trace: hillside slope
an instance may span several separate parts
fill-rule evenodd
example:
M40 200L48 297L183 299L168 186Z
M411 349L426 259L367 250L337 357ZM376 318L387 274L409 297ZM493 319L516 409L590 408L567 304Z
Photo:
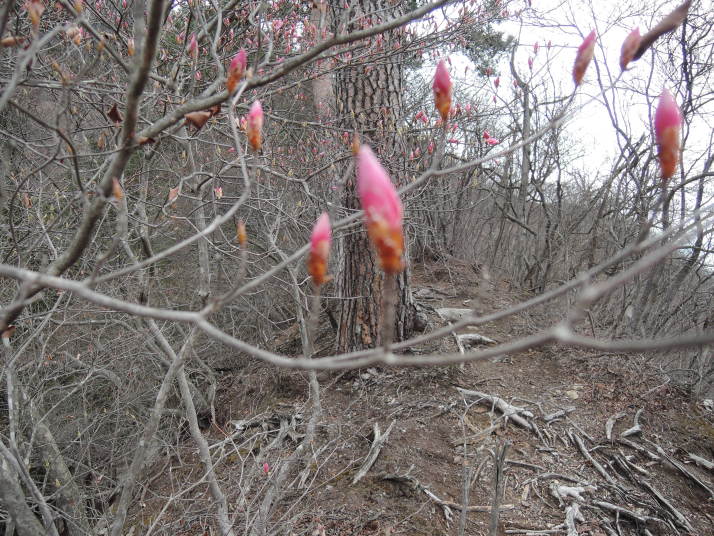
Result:
M219 397L223 423L206 431L223 456L219 470L236 516L236 523L250 533L268 494L279 498L266 510L265 525L274 534L399 535L488 534L494 497L495 459L507 444L500 482L504 494L499 501L498 534L637 535L714 534L714 470L698 466L692 456L714 460L714 412L708 403L694 402L639 356L603 355L553 347L534 350L497 360L442 368L374 369L320 375L323 410L309 464L295 465L288 475L281 472L304 434L308 387L306 372L276 371L257 363L234 375L225 377ZM502 307L517 299L504 282L486 283L467 267L418 271L414 286L429 316L429 330L445 324L435 311L442 307L473 307L488 312ZM478 328L481 335L500 341L537 329L538 317L522 315ZM191 517L183 510L181 527L188 534L210 525L210 502ZM414 353L458 351L452 336L409 350ZM352 483L375 443L381 446L376 461L358 482ZM505 419L493 396L519 410L521 425L513 417ZM326 323L320 347L332 336ZM375 442L375 427L388 438ZM461 504L469 505L463 520Z

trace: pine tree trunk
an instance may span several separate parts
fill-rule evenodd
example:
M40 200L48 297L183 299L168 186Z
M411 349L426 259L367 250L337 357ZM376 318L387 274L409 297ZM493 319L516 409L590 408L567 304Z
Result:
M399 143L397 125L401 119L402 105L403 65L399 56L390 49L399 37L395 34L383 36L385 51L393 53L380 58L376 57L368 64L357 63L339 70L335 80L335 92L338 114L346 131L358 131L362 142L370 145L397 185L402 185L406 158ZM364 229L359 227L345 236L339 256L339 266L336 278L336 287L339 298L339 323L336 349L341 353L378 346L381 342L383 274ZM409 283L408 242L407 236L405 256L407 268L396 278L398 296L395 315L395 340L403 340L412 333L415 311ZM369 15L373 26L400 13L391 4L383 0L360 0L351 2L352 9ZM342 203L350 211L359 209L360 205L356 193L355 177L352 173L346 182Z

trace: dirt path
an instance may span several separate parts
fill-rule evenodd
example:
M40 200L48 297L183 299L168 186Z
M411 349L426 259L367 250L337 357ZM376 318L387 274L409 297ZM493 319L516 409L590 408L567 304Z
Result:
M714 460L714 419L711 410L690 400L638 357L605 355L544 348L493 361L440 368L361 370L347 378L321 374L324 413L315 447L320 449L311 467L305 468L272 523L291 523L293 534L332 535L459 535L464 494L470 509L466 514L464 535L487 535L494 492L494 455L505 443L509 445L502 473L498 534L636 535L714 534L714 473L691 463L690 454ZM300 415L306 404L307 376L299 372L275 372L261 365L224 387L223 398L230 401L230 419L244 419L261 412L265 415ZM517 299L503 282L485 284L474 271L464 268L416 273L418 298L429 310L429 330L445 324L433 310L442 307L468 307L487 312L507 305ZM540 319L523 315L480 327L478 333L500 341L532 332ZM480 396L464 394L459 388L498 397L509 404L523 408L526 427L518 426ZM360 482L352 483L374 440L375 423L382 433L393 425L376 461ZM410 350L415 353L458 351L453 336ZM267 483L295 444L286 440L284 453L273 451ZM634 425L637 412L641 429L622 440L621 434ZM609 440L606 436L606 422L615 415ZM263 428L279 427L277 417Z

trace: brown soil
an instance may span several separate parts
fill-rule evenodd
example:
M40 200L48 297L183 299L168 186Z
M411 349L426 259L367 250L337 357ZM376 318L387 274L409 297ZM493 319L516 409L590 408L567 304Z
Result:
M291 487L269 523L292 527L277 534L350 535L439 535L459 533L460 509L452 506L448 512L423 490L427 489L444 502L462 504L465 473L474 480L468 488L468 505L488 506L493 502L494 452L505 442L509 442L501 505L513 505L499 514L499 534L520 534L551 529L551 534L564 534L565 508L550 491L553 485L595 486L584 492L580 510L585 520L577 524L579 535L637 534L668 535L688 533L672 513L641 482L648 483L688 520L696 535L714 534L714 499L671 464L653 461L640 452L605 437L605 423L614 413L626 413L615 425L613 438L632 426L635 413L641 408L642 433L629 438L654 453L658 444L669 456L714 490L714 474L689 462L688 453L714 460L714 415L699 403L693 401L637 356L607 355L550 347L487 362L436 368L361 370L348 375L321 373L323 415L314 448L324 448L306 471L306 485ZM281 421L307 413L308 374L252 364L238 375L225 377L219 395L223 426L206 433L219 441L235 421L261 415L265 439L239 449L233 458L227 454L219 467L231 504L238 503L240 484L225 471L248 479L251 464L270 464L262 486L250 488L261 497L300 438L288 439L262 457L261 451L277 433ZM467 265L454 268L420 269L415 275L415 289L430 289L422 303L432 307L470 307L489 313L519 299L503 281L487 282ZM501 414L458 393L456 386L498 396L532 412L541 435L506 422ZM473 330L499 341L535 331L542 320L535 315L519 315ZM375 424L382 432L395 423L378 459L365 478L353 486L352 480L370 450ZM468 512L464 534L488 535L490 513ZM594 505L594 501L604 501L644 516L661 519L642 524ZM415 353L457 351L453 336L410 350ZM615 483L608 483L576 447L572 433L578 436ZM543 416L568 407L576 408L565 418L546 424ZM444 324L436 315L431 314L428 330ZM614 461L619 457L637 465L625 470ZM491 433L472 441L468 438L496 424ZM304 431L303 421L294 421L297 430ZM186 532L197 534L195 526ZM326 323L324 337L330 336Z

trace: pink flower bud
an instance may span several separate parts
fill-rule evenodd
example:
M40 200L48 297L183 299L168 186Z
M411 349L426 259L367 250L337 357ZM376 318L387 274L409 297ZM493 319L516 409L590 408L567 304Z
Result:
M362 145L359 150L357 165L357 187L369 236L376 249L382 268L386 273L395 274L403 269L402 257L404 242L402 227L403 208L398 195L388 175L368 146Z
M196 58L198 54L198 47L196 38L195 33L192 33L190 39L189 44L187 49L188 53L191 57Z
M451 107L452 93L452 84L449 73L444 60L442 60L438 63L433 82L432 87L434 93L435 105L441 116L443 121L446 122Z
M247 56L244 49L240 49L238 53L234 57L230 63L226 85L229 94L232 94L235 90L245 71L247 66Z
M263 470L264 474L268 474L270 470L270 465L266 462L264 462L263 466Z
M589 64L593 57L596 38L595 29L587 36L579 47L577 52L573 70L573 76L576 86L580 85Z
M252 105L247 116L247 132L248 140L253 150L258 151L262 145L262 130L264 119L264 115L260 101L256 100Z
M681 113L677 104L669 91L665 89L660 96L659 103L655 113L654 124L655 136L659 149L659 157L662 179L666 180L672 177L676 171L679 155L680 146L679 135L682 119Z
M318 219L313 229L310 242L310 251L307 264L307 270L316 286L320 286L329 280L327 273L327 265L329 257L331 241L331 228L328 214L325 211Z
M624 41L622 45L620 60L620 64L621 70L625 70L627 66L633 58L640 44L641 40L639 29L637 28L631 31Z
M247 66L247 54L245 49L241 48L232 60L229 69L233 71L237 71L244 72Z
M494 84L495 88L498 88L500 84L500 77L496 77L494 81Z

